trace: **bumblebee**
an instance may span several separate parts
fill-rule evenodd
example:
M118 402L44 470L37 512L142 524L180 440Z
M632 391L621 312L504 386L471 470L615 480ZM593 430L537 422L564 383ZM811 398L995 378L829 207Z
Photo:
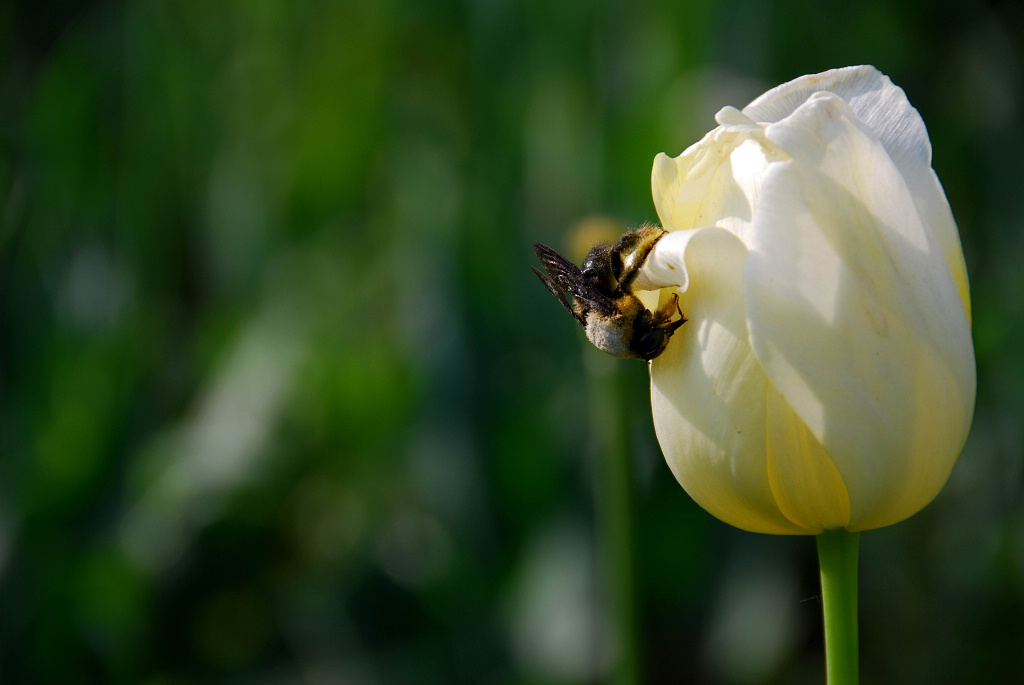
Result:
M545 286L584 329L588 338L596 347L616 357L652 360L664 351L672 334L687 320L678 307L678 294L659 311L651 313L633 293L632 285L651 250L666 231L657 226L645 226L625 234L615 244L598 244L591 248L579 268L547 245L534 243L534 250L545 272L532 268ZM678 311L679 319L672 320Z

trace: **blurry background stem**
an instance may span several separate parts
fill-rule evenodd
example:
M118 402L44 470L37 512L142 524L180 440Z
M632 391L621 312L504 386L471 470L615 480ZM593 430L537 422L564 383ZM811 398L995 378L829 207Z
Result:
M842 530L824 531L817 536L823 603L827 681L828 685L856 685L859 679L858 654L857 574L860 533L852 533Z
M629 447L630 443L620 367L623 362L590 348L589 343L584 355L590 400L592 430L599 458L597 473L597 506L600 539L599 545L603 552L609 614L609 627L612 651L609 682L622 685L639 683L639 664L637 642L634 566L634 527L632 470Z

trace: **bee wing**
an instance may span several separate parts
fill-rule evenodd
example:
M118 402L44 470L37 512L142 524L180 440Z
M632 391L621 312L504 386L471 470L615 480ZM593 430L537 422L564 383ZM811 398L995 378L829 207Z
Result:
M571 308L562 296L562 292L566 292L589 310L608 315L614 315L618 312L611 300L605 295L593 287L584 277L581 270L548 246L538 243L534 243L535 252L547 275L547 278L537 270L533 269L548 288L583 326L586 321Z
M542 273L534 267L531 267L535 274L537 275L547 288L562 305L581 325L585 325L585 321L577 314L565 299L562 291L551 278Z

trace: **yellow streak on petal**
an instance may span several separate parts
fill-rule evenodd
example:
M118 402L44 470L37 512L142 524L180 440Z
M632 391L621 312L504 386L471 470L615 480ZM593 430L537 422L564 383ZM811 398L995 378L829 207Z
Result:
M796 524L816 531L843 528L849 525L851 514L850 498L844 479L829 454L780 393L769 384L767 390L766 448L768 480L777 505L784 515Z
M972 324L972 314L969 287L965 263L962 251L959 244L955 244L944 251L944 256L948 265L960 295L967 316L968 326Z

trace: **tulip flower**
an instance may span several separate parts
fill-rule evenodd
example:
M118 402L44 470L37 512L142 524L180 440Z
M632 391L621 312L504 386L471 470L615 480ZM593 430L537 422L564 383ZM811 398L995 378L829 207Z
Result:
M941 186L931 166L931 146L923 121L901 90L873 67L859 66L802 77L764 93L741 111L727 106L715 116L719 126L675 158L657 155L652 174L653 199L666 234L655 247L635 284L638 289L660 289L661 306L676 294L688 321L651 365L652 407L657 436L672 472L695 501L719 519L747 531L782 534L817 534L837 528L855 532L893 524L916 513L938 494L963 447L971 421L976 387L968 282L957 229Z
M652 409L658 439L674 475L696 502L723 521L752 532L816 535L821 569L828 683L835 685L857 684L857 557L860 531L896 523L916 513L936 496L950 474L970 428L976 389L968 281L956 224L931 163L931 146L923 121L901 89L871 66L860 66L801 77L763 94L741 111L727 106L715 116L719 126L674 159L662 154L655 159L652 180L655 205L667 234L653 247L633 287L661 291L644 302L651 309L675 297L689 322L674 334L665 351L651 362Z

